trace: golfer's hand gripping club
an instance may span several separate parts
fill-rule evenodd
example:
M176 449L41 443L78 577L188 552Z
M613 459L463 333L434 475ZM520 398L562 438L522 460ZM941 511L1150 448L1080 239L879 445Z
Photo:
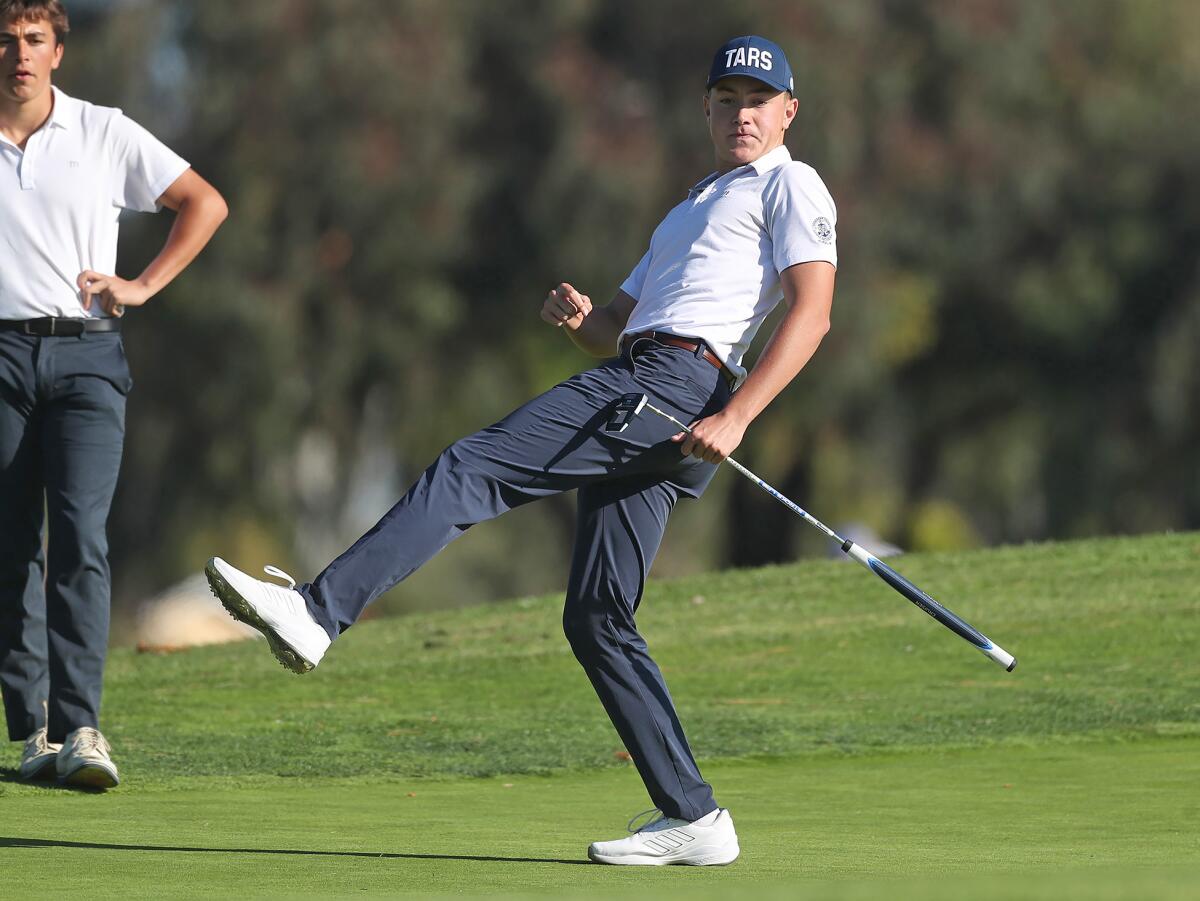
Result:
M842 551L865 567L927 614L974 646L985 655L1011 672L1016 667L1016 659L962 619L939 603L889 566L852 541L843 538L730 456L724 460L736 470L775 498L815 528L839 544ZM690 435L692 429L668 413L649 403L646 395L630 394L622 397L610 422L619 423L619 427L609 430L622 432L631 419L645 408L670 421Z

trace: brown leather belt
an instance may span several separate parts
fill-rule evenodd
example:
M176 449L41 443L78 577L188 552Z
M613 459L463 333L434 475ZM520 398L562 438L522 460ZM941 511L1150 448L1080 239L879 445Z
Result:
M48 317L39 319L23 320L0 320L0 331L18 332L26 335L46 337L57 336L77 337L86 332L112 332L120 330L120 320L116 318L60 318Z
M622 339L622 349L629 352L633 344L642 339L648 339L660 344L682 348L696 353L699 348L703 348L702 358L719 371L728 386L732 388L736 381L736 377L711 350L703 340L683 337L659 331L645 331L647 332L626 334Z

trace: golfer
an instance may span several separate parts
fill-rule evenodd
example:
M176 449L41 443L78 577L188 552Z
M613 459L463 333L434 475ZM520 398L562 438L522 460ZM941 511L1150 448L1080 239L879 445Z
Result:
M109 625L110 583L105 527L122 457L126 396L132 384L120 336L121 313L144 304L191 263L226 215L224 200L189 165L121 112L74 99L51 85L51 77L62 61L69 17L58 0L0 0L0 683L10 740L26 741L18 773L24 779L56 778L71 784L107 788L119 784L118 772L98 723ZM120 210L154 211L165 205L178 213L162 251L135 280L114 275ZM48 520L47 551L41 537Z
M722 460L736 449L750 423L808 362L828 329L835 275L834 204L814 169L792 159L782 141L797 112L790 67L780 47L758 36L729 40L715 55L702 100L718 168L695 185L654 231L649 248L609 305L600 307L569 283L553 288L541 307L541 319L563 330L586 353L608 359L534 399L494 425L449 446L382 520L310 583L286 588L252 578L215 557L206 568L213 590L234 616L264 631L281 663L301 673L317 665L333 639L357 620L368 603L406 577L467 528L532 500L574 489L577 493L578 523L563 620L567 637L662 816L628 837L590 845L591 860L614 864L729 864L740 852L730 812L718 806L695 761L662 676L635 625L635 614L669 514L679 498L699 498ZM622 432L605 430L620 397L639 392L694 429L688 435L659 416L634 416ZM762 321L782 298L787 310L749 375L740 363Z

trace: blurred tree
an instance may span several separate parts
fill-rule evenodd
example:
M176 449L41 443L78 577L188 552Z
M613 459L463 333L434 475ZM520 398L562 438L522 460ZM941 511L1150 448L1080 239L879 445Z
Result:
M734 33L768 33L790 52L802 104L788 145L823 174L838 204L841 267L833 330L808 370L757 422L737 456L831 523L859 521L905 547L939 547L1200 525L1200 480L1193 462L1200 437L1200 196L1200 121L1200 14L1191 1L847 0L818 4L709 2L274 0L252 4L147 2L81 7L61 79L68 91L126 108L189 157L230 198L233 215L204 256L157 304L127 322L137 388L130 402L128 457L111 527L119 596L131 598L197 567L210 552L296 564L307 576L381 515L440 447L589 363L536 316L544 292L563 278L605 302L640 256L655 224L712 165L699 97L712 48ZM573 523L569 498L510 514L508 526L474 533L391 596L398 605L457 603L552 588L561 582ZM683 505L661 553L660 573L788 559L823 544L753 485L724 475L701 505ZM154 249L167 222L143 216L125 226L122 268L133 272Z

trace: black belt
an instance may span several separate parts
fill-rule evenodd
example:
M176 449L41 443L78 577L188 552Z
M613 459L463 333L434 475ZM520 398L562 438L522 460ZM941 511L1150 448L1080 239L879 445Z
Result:
M703 340L683 337L667 333L655 331L645 331L647 332L626 334L622 339L622 348L628 352L634 343L642 339L648 339L657 343L686 349L694 353L703 348L702 358L719 371L728 386L732 388L736 381L736 377L711 350Z
M120 318L60 318L48 317L44 318L19 321L9 320L0 320L0 331L17 332L27 335L44 337L57 336L77 337L86 332L114 332L120 330Z

